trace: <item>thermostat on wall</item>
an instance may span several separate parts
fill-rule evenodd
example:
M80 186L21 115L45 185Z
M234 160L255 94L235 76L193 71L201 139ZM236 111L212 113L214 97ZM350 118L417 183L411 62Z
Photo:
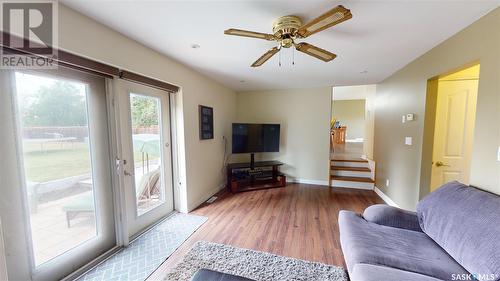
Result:
M414 114L413 113L410 113L406 114L406 120L409 121L413 121L414 119Z
M405 145L407 145L411 146L412 144L412 137L405 137Z

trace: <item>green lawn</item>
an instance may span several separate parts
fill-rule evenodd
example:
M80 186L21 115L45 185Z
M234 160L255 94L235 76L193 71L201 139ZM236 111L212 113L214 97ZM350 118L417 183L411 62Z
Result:
M86 174L90 174L91 170L91 164L89 154L88 145L85 143L73 143L75 144L66 143L61 149L61 145L53 143L44 145L44 151L41 151L41 148L39 144L26 143L23 148L24 150L24 163L28 180L34 182L44 182L74 176Z
M44 144L44 151L41 151L41 144L25 143L23 148L24 152L24 163L28 180L34 182L45 182L64 178L74 176L82 175L91 173L91 166L88 145L82 142L76 142L73 144L69 143L65 143L61 149L61 144L52 143L48 144ZM142 164L140 152L134 152L134 159L138 166ZM149 161L156 159L157 157L150 156Z

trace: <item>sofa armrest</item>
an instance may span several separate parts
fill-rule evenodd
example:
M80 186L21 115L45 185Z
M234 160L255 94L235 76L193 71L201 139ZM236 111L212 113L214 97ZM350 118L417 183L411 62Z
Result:
M382 204L373 205L365 209L363 216L367 221L382 225L416 231L422 232L420 227L418 218L416 213L406 210Z

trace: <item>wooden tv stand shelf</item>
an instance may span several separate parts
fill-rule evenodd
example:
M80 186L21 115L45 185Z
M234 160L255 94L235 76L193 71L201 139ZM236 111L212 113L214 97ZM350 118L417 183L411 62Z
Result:
M231 163L227 165L227 188L233 193L253 190L273 188L282 187L286 186L286 176L279 171L279 167L285 163L277 161L261 161L254 163L254 170L251 169L251 163Z

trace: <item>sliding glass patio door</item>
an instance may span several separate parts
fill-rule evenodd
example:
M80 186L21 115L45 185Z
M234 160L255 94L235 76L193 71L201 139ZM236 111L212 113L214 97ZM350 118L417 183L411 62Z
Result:
M6 245L26 245L26 251L10 251L16 257L7 259L11 262L9 268L20 272L8 272L14 276L26 276L26 268L11 263L27 258L31 277L35 280L57 280L74 271L115 246L116 242L113 202L111 158L109 138L106 90L106 83L104 78L61 67L57 70L29 71L1 71L2 82L7 82L11 87L3 87L1 100L3 113L0 126L5 141L1 145L0 152L5 152L2 157L3 165L9 165L9 172L0 172L3 181L10 183L1 187L3 200L9 200L10 206L2 202L3 210L8 218Z
M173 211L172 155L171 146L170 117L169 93L139 84L117 79L114 83L115 102L118 101L117 111L120 147L123 191L125 199L125 213L127 225L125 230L127 238L132 238Z

